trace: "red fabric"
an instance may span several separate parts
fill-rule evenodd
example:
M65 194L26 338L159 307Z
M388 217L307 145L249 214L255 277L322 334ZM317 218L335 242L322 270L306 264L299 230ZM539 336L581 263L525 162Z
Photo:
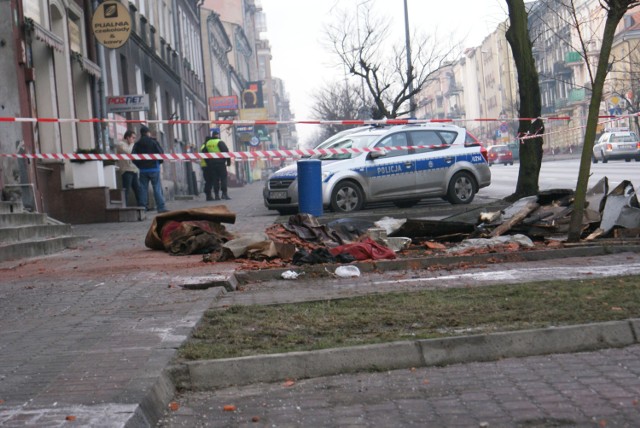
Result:
M350 254L357 260L367 260L371 259L375 260L384 259L395 259L396 255L393 250L374 241L370 237L358 242L344 245L329 249L330 253L334 256L344 253Z

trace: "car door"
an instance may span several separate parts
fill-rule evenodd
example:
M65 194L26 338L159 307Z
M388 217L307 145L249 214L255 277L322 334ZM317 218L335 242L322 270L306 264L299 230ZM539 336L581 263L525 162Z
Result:
M606 144L608 141L609 135L610 134L606 133L599 138L594 146L593 150L593 154L596 159L598 159L603 160L604 156L604 152Z
M373 201L378 200L387 200L396 197L402 197L411 196L416 193L415 163L412 155L408 148L398 150L388 150L384 156L375 158L370 155L367 157L365 169L369 187L369 200ZM406 132L399 132L386 136L373 146L377 148L404 147L409 146Z
M448 170L455 162L455 155L452 155L448 149L457 137L457 132L453 131L429 130L416 130L410 132L410 138L413 146L422 146L415 149L416 180L420 195L429 195L442 193L443 189L448 185L445 182Z

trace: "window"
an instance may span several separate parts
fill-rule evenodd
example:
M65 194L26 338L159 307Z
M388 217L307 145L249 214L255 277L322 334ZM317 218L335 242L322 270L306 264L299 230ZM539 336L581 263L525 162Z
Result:
M428 130L423 131L415 131L411 132L412 145L417 146L434 146L439 147L443 144L443 140L440 137L436 131ZM423 153L430 152L437 149L432 147L424 147L422 148L414 149L416 153ZM455 133L447 132L447 134L454 134L453 138L449 144L455 139Z
M406 133L402 132L403 133L397 133L384 138L381 142L376 145L377 148L388 147L404 147L409 146ZM409 149L405 148L398 150L392 150L386 151L388 157L402 156L409 154Z

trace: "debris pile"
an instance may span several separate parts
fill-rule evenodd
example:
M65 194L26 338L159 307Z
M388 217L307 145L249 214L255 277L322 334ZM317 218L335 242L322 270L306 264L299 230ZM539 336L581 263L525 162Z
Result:
M358 260L392 259L412 249L412 256L438 254L457 254L466 255L490 252L509 252L527 249L554 248L564 245L569 228L575 197L572 189L555 189L542 192L535 196L523 198L508 206L503 204L500 209L473 211L439 220L423 219L395 219L386 217L376 222L344 218L322 225L314 216L307 214L292 215L287 223L271 225L264 232L232 236L220 223L235 223L235 215L222 205L185 211L174 211L156 216L144 243L151 249L162 249L172 254L204 254L212 261L243 259L243 269L258 269L320 263L348 263ZM587 192L581 233L585 242L607 237L631 238L640 236L640 206L631 181L623 181L610 192L606 176Z
M483 213L481 217L482 223L478 225L479 234L495 237L508 233L513 234L522 234L532 239L547 239L566 240L573 211L574 191L565 189L543 191L536 196L521 199L500 213ZM624 180L609 193L608 179L605 177L587 192L582 223L581 235L586 242L601 237L638 237L640 233L640 207L632 182Z

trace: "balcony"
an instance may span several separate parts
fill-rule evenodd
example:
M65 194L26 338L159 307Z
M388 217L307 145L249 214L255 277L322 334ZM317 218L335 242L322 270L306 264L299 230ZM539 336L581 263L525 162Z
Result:
M557 98L554 102L554 106L556 110L558 110L567 107L569 99L567 98Z
M574 103L578 103L584 101L586 98L586 90L585 88L575 89L575 88L570 90L569 95L569 102Z
M577 65L582 64L583 60L583 59L579 52L575 51L570 51L565 54L565 62L570 65Z
M542 106L541 113L544 115L550 114L554 114L555 112L555 108L552 106Z
M571 69L567 67L566 63L563 61L558 61L553 64L553 74L556 75L564 75L573 73Z

